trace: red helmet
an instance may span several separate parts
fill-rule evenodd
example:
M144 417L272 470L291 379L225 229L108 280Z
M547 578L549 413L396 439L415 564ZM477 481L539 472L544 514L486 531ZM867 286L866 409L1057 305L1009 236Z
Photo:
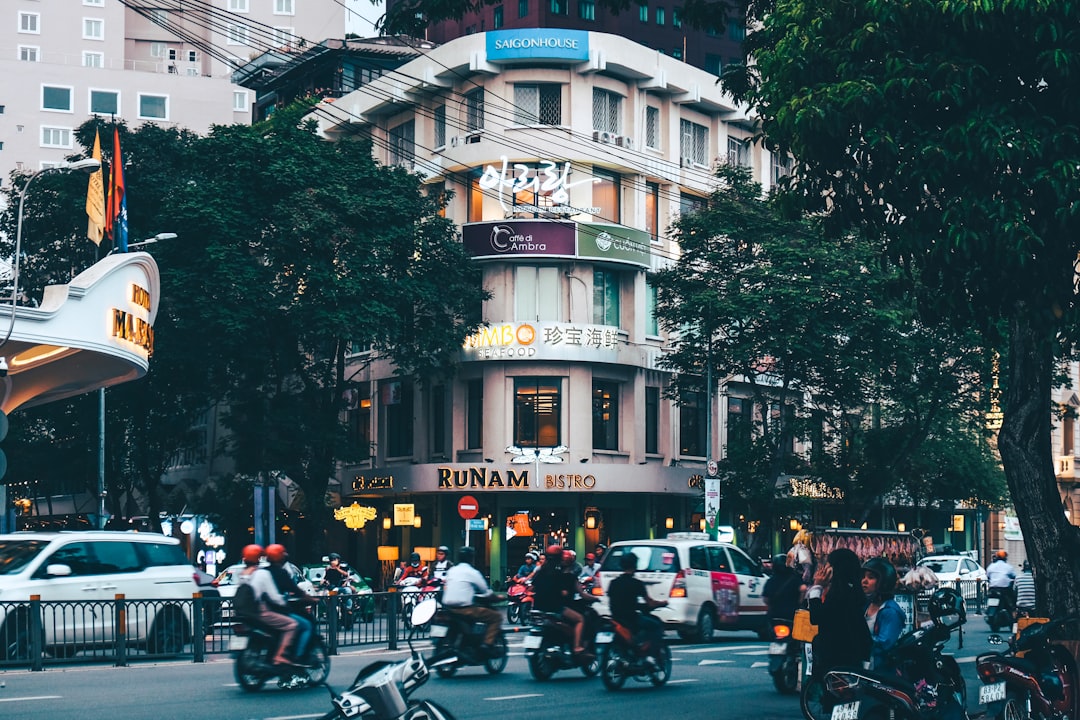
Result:
M563 547L557 544L553 544L548 546L545 553L548 558L561 562L563 554Z
M242 549L242 558L244 563L250 565L258 564L264 553L263 547L257 544L249 544Z
M573 563L576 559L576 551L569 549L564 550L562 555L564 563Z
M282 562L287 558L288 554L286 549L283 545L275 543L266 547L265 554L268 560L273 563Z
M590 552L585 555L585 559L590 562L595 560L595 554Z

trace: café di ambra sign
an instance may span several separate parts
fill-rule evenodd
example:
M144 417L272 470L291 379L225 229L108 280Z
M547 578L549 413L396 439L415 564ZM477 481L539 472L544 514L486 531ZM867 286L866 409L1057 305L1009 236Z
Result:
M539 219L535 220L506 220L465 224L462 228L463 244L467 252L474 258L560 258L583 259L633 265L647 268L652 265L649 233L637 229L606 223L592 223Z
M488 325L467 338L462 351L462 359L466 361L499 360L550 360L618 363L619 333L617 327L555 322L514 322Z

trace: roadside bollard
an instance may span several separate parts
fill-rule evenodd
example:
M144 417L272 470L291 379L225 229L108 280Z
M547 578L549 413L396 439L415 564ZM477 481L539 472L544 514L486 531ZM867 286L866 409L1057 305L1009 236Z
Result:
M123 667L127 665L127 612L125 598L124 594L115 594L114 617L114 623L116 643L116 667Z

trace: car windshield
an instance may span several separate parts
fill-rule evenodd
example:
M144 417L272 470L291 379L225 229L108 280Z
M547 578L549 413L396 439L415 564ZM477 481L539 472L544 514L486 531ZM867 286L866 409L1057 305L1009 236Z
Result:
M25 540L0 541L0 575L5 575L18 573L30 563L48 543L48 541L29 539Z
M231 585L236 583L236 577L244 567L240 565L228 567L218 575L215 581L217 585Z
M627 553L632 553L637 556L637 571L652 572L677 572L681 569L676 548L667 546L639 545L613 546L605 556L600 570L605 571L621 571L621 558Z
M934 572L940 574L956 573L958 570L958 559L935 559L925 559L918 564L921 566L927 567Z

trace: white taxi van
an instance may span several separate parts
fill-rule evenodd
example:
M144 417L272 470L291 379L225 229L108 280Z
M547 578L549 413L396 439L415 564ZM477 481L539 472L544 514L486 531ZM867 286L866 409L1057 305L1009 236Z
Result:
M605 552L598 578L599 582L592 592L600 596L596 608L602 615L608 614L607 589L613 579L620 574L622 557L629 552L637 557L636 577L645 583L652 599L669 601L667 606L654 609L651 614L685 639L705 642L711 640L715 630L754 630L763 640L772 638L762 591L767 578L763 567L735 545L711 540L706 533L671 533L666 538L614 542Z
M44 645L53 655L116 642L114 599L120 593L127 599L125 632L129 643L145 646L150 653L177 653L190 641L192 624L192 595L199 591L194 569L176 539L152 533L100 531L75 531L67 532L19 532L0 535L0 660L27 658L31 645L28 599L38 595L42 603L41 629Z

